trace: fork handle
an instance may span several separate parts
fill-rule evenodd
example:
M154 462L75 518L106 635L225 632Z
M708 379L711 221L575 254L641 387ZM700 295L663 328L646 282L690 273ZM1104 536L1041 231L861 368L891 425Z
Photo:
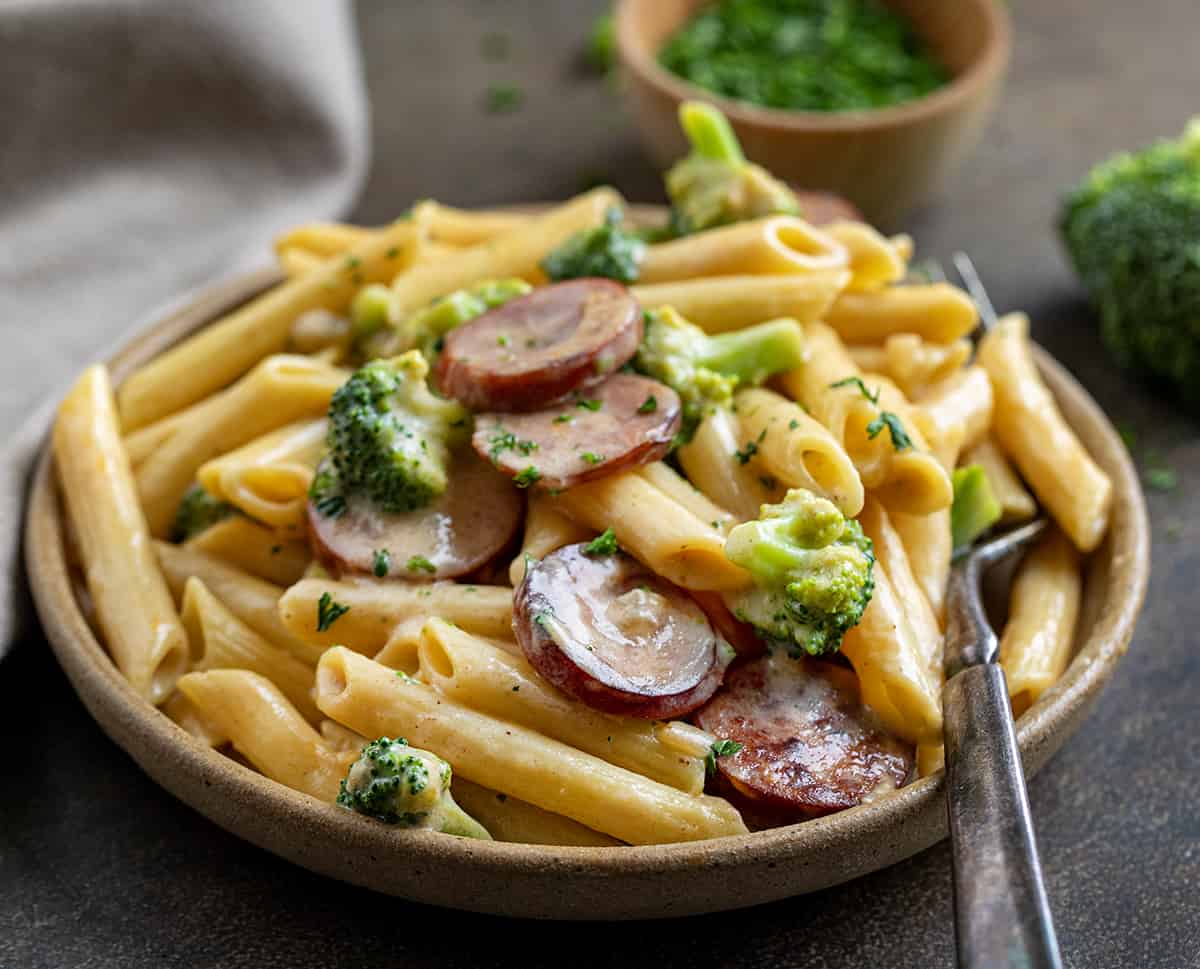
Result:
M946 782L949 825L952 843L957 951L959 969L1061 969L1061 961L1041 872L1003 669L993 662L965 668L946 682L943 690Z

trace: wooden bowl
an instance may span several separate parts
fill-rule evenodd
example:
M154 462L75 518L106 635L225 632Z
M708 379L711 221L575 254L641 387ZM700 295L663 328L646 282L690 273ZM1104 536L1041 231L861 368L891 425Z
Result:
M676 115L682 100L699 99L715 104L727 115L749 158L802 188L831 190L852 200L872 222L890 227L909 210L924 201L978 143L1002 85L1011 54L1011 29L1005 4L995 0L887 0L910 20L954 76L950 83L922 99L885 109L831 113L769 109L725 98L682 79L659 65L657 55L664 43L707 0L620 0L616 12L616 38L625 91L644 145L656 165L665 169L688 149Z
M49 450L37 466L26 526L25 553L32 590L48 639L76 691L100 726L158 783L228 831L311 870L386 893L448 907L513 916L571 919L621 919L687 915L744 907L835 885L907 858L947 836L941 773L918 781L875 802L824 818L743 836L659 847L557 848L466 840L425 832L397 831L280 785L204 746L136 694L114 667L80 609L64 543L66 525ZM1117 433L1089 395L1060 365L1039 349L1038 362L1068 421L1115 484L1112 530L1088 564L1075 656L1064 676L1018 722L1017 732L1027 774L1036 772L1080 725L1129 643L1143 599L1149 568L1149 531L1137 474ZM128 344L109 361L117 381L183 337L219 317L277 280L272 270L219 285Z

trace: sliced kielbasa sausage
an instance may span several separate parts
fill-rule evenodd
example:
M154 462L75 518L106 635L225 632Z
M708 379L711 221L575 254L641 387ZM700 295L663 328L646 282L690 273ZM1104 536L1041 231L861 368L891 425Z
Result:
M422 509L394 515L380 511L364 495L346 495L345 510L335 517L324 515L310 501L308 515L315 557L336 573L361 572L389 579L420 581L455 578L479 568L511 542L520 524L523 504L519 495L498 472L467 450L455 455L449 468L447 492Z
M560 490L638 464L650 463L664 457L681 423L681 400L674 390L649 378L631 374L616 374L584 394L567 398L554 406L530 413L490 413L477 415L472 444L478 454L523 485L534 484L546 490Z
M632 358L643 335L641 308L626 288L608 279L584 278L541 287L484 314L448 333L435 375L440 390L475 411L525 411L539 409L573 391L581 391L600 382Z
M588 554L583 543L558 550L531 564L514 597L513 631L528 660L547 681L592 707L610 713L650 719L678 718L702 705L717 690L733 652L713 630L702 611L688 595L623 553Z
M716 759L720 773L751 804L776 813L776 820L797 819L827 814L860 804L871 796L899 787L907 781L916 761L913 747L887 734L860 700L853 671L830 663L793 659L778 650L731 673L721 691L696 715L696 723L717 737L737 742L742 749Z
M840 220L865 221L864 216L855 205L845 198L830 192L795 189L795 193L799 202L801 217L812 225L821 226Z

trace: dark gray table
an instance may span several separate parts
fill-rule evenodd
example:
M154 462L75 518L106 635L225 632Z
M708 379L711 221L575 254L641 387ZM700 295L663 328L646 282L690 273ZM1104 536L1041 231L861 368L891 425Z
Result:
M1200 563L1193 544L1200 536L1200 440L1194 427L1112 370L1097 344L1089 316L1056 249L1050 229L1057 193L1096 157L1179 127L1200 104L1200 7L1195 0L1018 1L1018 54L1005 103L975 161L911 227L929 255L969 248L1001 308L1028 308L1040 339L1068 365L1116 419L1139 428L1139 449L1154 448L1182 474L1177 492L1149 497L1155 528L1154 571L1147 608L1132 650L1091 720L1031 785L1051 898L1068 966L1094 969L1200 965L1200 662L1195 645L1200 623ZM296 869L229 836L157 788L91 723L41 641L31 638L0 669L0 734L5 750L0 816L0 968L165 967L492 966L821 967L948 966L952 960L949 856L943 845L890 870L827 892L730 915L661 923L606 925L520 923L434 910L353 889ZM364 2L360 16L375 111L376 161L358 216L382 220L422 195L467 205L561 198L592 176L607 176L633 200L656 201L660 191L609 88L576 70L576 44L603 0L572 2ZM488 84L515 81L528 95L520 112L488 116L480 108ZM504 63L480 58L480 37L491 30L510 36L512 53Z

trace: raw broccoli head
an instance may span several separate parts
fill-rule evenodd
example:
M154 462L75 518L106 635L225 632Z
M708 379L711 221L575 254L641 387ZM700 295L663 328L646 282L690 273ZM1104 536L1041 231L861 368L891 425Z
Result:
M388 824L404 827L427 828L445 833L490 840L490 834L456 804L450 792L451 766L433 753L408 746L406 739L381 737L365 746L341 783L337 803L341 806Z
M234 513L235 509L230 505L218 499L195 483L185 493L178 508L169 535L171 541L178 543L186 541Z
M1200 408L1200 117L1176 140L1161 141L1140 151L1118 155L1096 166L1064 200L1058 224L1064 245L1100 314L1102 340L1121 365L1163 383L1192 409Z
M645 254L646 244L639 236L623 229L620 224L622 215L618 207L609 208L603 225L575 233L548 254L540 264L549 279L555 281L587 277L606 277L627 284L638 280L640 263Z
M387 310L385 326L373 328L363 326L367 337L362 346L364 356L371 358L390 356L412 349L418 349L427 361L433 361L441 351L446 333L517 296L525 295L533 289L530 285L518 277L485 280L470 287L456 290L407 315L393 320L396 315L394 308ZM363 319L378 320L378 311L372 312L378 304L360 293L363 303Z
M732 595L730 605L736 617L751 624L769 642L787 647L791 655L820 655L838 650L845 633L859 622L874 590L873 568L875 561L872 544L857 522L844 517L832 503L803 489L791 489L782 503L762 506L759 519L739 525L730 532L725 547L727 558L749 571L755 582L752 590Z
M740 386L758 384L775 373L797 368L803 364L803 331L793 319L778 319L739 330L711 336L679 315L672 307L665 306L646 314L645 334L634 363L638 370L673 388L682 398L684 409L683 441L689 439L704 416L716 409L730 406L734 389Z
M446 490L449 450L468 436L469 414L457 403L434 396L426 386L427 363L419 351L411 351L399 357L371 362L354 373L334 394L329 407L328 457L309 494L319 506L338 494L362 493L386 513L400 513L419 509Z
M736 137L724 115L712 106L701 102L687 101L680 106L679 121L691 145L691 153L666 172L666 189L672 205L672 226L679 236L733 222L779 214L800 214L800 207L794 192L764 169L745 159Z

